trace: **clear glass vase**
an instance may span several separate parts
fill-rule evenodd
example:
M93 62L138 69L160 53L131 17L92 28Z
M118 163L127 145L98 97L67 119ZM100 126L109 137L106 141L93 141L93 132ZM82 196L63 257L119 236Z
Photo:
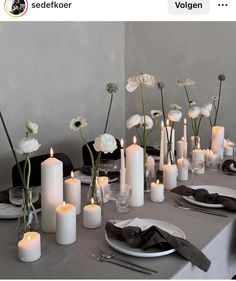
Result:
M18 241L20 241L23 237L26 232L32 232L30 231L37 232L38 230L38 217L32 202L32 190L31 188L27 189L22 188L22 194L23 200L21 208L18 219L17 232L18 237Z
M200 136L196 135L197 136L191 136L191 139L192 151L196 149L199 149L201 147L200 144Z
M87 194L87 204L91 204L91 200L93 197L94 203L94 204L99 205L102 207L103 201L103 195L102 190L98 182L99 172L99 170L97 170L91 169L91 184L90 182L89 188Z
M167 150L164 156L164 164L175 164L175 157L174 152L172 148L172 144L168 144L167 142Z

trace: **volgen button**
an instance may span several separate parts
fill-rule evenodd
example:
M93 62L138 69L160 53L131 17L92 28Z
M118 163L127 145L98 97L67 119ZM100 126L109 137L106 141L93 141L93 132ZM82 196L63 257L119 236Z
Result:
M168 5L168 9L169 13L174 14L189 15L194 14L198 15L199 14L207 14L209 11L209 0L189 0L185 1L167 0L169 1Z

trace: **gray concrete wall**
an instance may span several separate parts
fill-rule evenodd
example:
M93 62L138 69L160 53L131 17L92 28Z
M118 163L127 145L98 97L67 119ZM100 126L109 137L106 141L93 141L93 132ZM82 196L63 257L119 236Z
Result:
M184 116L187 110L186 99L183 89L175 86L176 80L189 78L195 81L196 85L189 87L189 93L193 99L197 101L200 105L208 102L210 97L218 94L218 82L217 78L219 73L225 73L226 80L223 86L222 101L219 113L219 123L225 126L226 131L226 135L236 141L235 121L236 117L235 109L236 99L235 91L236 87L235 75L236 71L236 58L235 54L236 46L236 22L131 22L126 24L125 37L126 48L125 51L125 62L126 78L134 74L142 72L154 75L158 81L164 81L166 85L165 92L166 109L170 103L177 103L183 107ZM126 117L141 111L140 102L140 98L133 93L127 93L126 106ZM148 111L161 108L160 101L160 95L158 91L148 89L145 93L147 107ZM210 136L209 124L206 120L202 122L200 134L203 146L208 145ZM183 118L181 123L177 128L177 140L183 133ZM159 141L158 133L149 140L150 145ZM130 129L127 133L127 140L131 141L134 131ZM189 136L191 133L191 128L189 125Z
M89 139L93 139L104 130L106 114L110 97L105 90L106 83L116 81L123 87L115 97L111 115L109 131L117 137L124 137L125 131L124 123L125 119L124 65L124 23L84 23L80 22L66 23L32 23L0 23L0 36L1 40L0 49L0 107L2 111L14 144L24 135L24 122L28 119L38 122L40 127L38 139L42 146L36 154L47 153L52 145L56 152L65 152L70 156L75 166L82 165L81 150L82 142L80 136L70 130L68 125L70 120L80 114L87 117L89 125L84 131ZM0 127L0 190L9 187L11 183L11 167L15 163L1 125Z

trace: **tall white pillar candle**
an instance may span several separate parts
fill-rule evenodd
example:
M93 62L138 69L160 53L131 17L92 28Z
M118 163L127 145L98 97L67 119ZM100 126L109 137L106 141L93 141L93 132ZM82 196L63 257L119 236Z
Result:
M25 233L22 239L18 243L18 259L24 262L32 262L38 260L41 256L41 241L40 234L36 232L29 232Z
M100 186L101 189L103 194L103 203L107 203L109 201L106 197L105 195L106 193L106 188L108 187L109 183L109 178L105 176L100 176L102 177L98 177L97 181L99 186Z
M158 179L156 182L152 182L151 185L151 200L154 202L163 202L165 198L164 197L164 185L158 182L160 181Z
M193 161L202 161L204 164L205 158L205 156L204 151L199 148L192 151L192 157ZM205 173L205 169L204 167L200 169L196 169L195 171L195 174L203 174Z
M62 162L57 159L53 157L53 153L52 148L50 151L51 157L41 163L41 227L43 231L51 233L56 231L56 207L61 204L62 204L63 200L63 166Z
M143 148L136 144L136 139L134 136L133 143L133 144L126 148L126 180L127 184L131 186L131 194L129 202L129 205L132 206L136 207L141 206L144 204L144 167Z
M124 150L124 142L122 138L120 142L121 146L120 152L121 156L121 162L120 177L120 191L123 192L124 192L125 188L125 165Z
M187 158L187 153L188 155L187 151L188 147L187 136L187 120L185 117L184 122L184 137L183 135L184 141L184 146L183 157L186 158Z
M178 141L177 140L176 147L176 154L177 152L176 157L178 159L179 159L183 157L184 157L184 141L183 139Z
M214 153L220 155L221 159L223 159L224 147L224 127L220 126L213 126L212 129L212 130L211 149Z
M76 207L71 204L66 204L64 201L63 204L57 207L56 210L56 242L59 244L64 245L68 245L74 243L76 240Z
M164 159L164 144L165 146L164 137L164 123L162 119L161 124L161 134L160 149L160 154L159 169L161 171L163 171Z
M91 198L91 203L90 205L86 205L83 209L83 226L86 228L91 228L89 229L98 228L100 225L101 227L101 207L98 205L94 204L94 200L95 199Z
M171 190L172 189L177 186L177 166L174 164L170 164L164 165L163 170L163 182L165 189Z
M147 163L148 169L150 173L151 178L154 178L155 176L155 161L153 157L152 156L148 156L147 159Z
M64 198L66 202L71 204L75 206L76 210L76 215L80 214L81 212L81 182L79 179L75 178L74 179L74 174L72 170L71 174L71 178L65 180L64 183Z
M183 181L187 181L188 179L188 169L186 169L183 165L183 158L184 160L183 156L181 159L177 159L178 176L178 180Z

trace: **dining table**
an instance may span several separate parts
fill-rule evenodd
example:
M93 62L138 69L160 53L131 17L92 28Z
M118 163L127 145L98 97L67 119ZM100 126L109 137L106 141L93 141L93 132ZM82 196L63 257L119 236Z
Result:
M73 244L65 246L57 244L55 233L44 233L40 229L42 250L41 259L31 263L26 263L19 261L17 253L17 234L16 229L17 219L0 219L0 278L5 279L55 279L134 279L231 279L236 273L236 213L221 209L228 217L224 217L176 208L176 200L183 200L181 196L165 189L165 200L159 204L151 201L149 192L145 192L145 204L140 207L129 207L129 212L119 215L119 220L126 220L136 218L159 220L172 224L180 228L186 234L186 239L202 251L212 263L209 269L206 273L186 260L176 252L158 257L138 257L122 254L110 247L105 239L105 226L107 221L115 218L115 201L110 201L103 205L102 224L98 229L87 229L83 227L82 213L77 216L77 240ZM94 260L91 256L99 246L106 251L156 270L158 272L147 275L124 268L111 263ZM212 185L230 188L236 190L236 177L223 174L222 172L206 169L205 174L195 176L195 183L201 185ZM82 206L86 205L86 196L88 189L88 185L82 184ZM185 184L185 182L178 182L178 184ZM40 224L40 213L38 216ZM120 183L111 183L115 185Z

